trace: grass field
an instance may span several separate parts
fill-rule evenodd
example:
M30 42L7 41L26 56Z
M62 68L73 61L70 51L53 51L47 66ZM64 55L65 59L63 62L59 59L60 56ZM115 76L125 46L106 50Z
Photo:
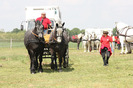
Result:
M44 72L43 73L31 74L29 68L30 64L29 57L25 48L23 47L17 47L12 49L8 48L0 48L0 66L1 64L0 68L0 88L133 88L133 54L123 55L119 55L120 51L116 50L114 55L112 55L109 61L109 66L103 66L103 62L101 57L99 53L96 51L89 53L84 53L83 50L84 49L76 50L76 48L71 48L69 49L70 63L68 68L64 69L63 68L63 72L54 71L50 69L49 62L50 64L50 59L44 59L43 62L43 68Z

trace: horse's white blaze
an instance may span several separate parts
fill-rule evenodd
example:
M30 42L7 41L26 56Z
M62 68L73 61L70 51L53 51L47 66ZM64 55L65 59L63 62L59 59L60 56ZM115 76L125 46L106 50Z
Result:
M61 39L63 30L62 28L58 28L57 31L57 41L59 44L62 40L62 37Z
M39 36L41 39L43 37L42 33L39 33L38 37Z

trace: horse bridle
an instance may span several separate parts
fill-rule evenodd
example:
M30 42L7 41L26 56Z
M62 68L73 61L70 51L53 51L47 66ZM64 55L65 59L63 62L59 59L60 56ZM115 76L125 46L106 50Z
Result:
M63 37L61 36L57 36L56 34L56 38L54 37L53 36L54 40L58 41L57 40L57 37ZM60 27L57 28L61 28L63 29L64 28L60 26ZM63 35L64 30L62 33ZM57 30L56 28L56 33L57 31Z
M116 30L118 34L118 35L127 37L131 37L129 36L127 36L127 32L129 29L133 29L133 27L129 26L127 26L123 28L122 27L121 31L118 31L118 28L116 26ZM125 33L125 35L121 33L123 32L126 27L127 29Z

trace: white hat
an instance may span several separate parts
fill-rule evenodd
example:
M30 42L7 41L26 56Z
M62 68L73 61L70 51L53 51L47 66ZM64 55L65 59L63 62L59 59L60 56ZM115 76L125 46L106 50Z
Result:
M108 34L108 30L103 30L103 34Z
M46 14L46 12L42 12L41 14Z

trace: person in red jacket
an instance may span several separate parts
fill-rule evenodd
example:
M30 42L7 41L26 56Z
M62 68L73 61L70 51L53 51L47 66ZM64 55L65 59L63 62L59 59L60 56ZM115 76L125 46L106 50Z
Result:
M44 27L44 34L46 34L47 33L48 25L52 26L51 25L51 21L47 18L46 17L46 13L44 12L42 12L41 15L42 16L36 19L37 22L37 20L42 21L43 18L43 22L42 23Z
M118 35L117 40L118 50L120 50L120 44L121 46L119 37Z
M100 41L100 48L99 49L100 53L102 56L104 64L104 66L108 65L108 61L111 55L112 55L111 46L110 48L110 43L112 43L112 37L108 36L108 32L109 31L105 30L104 29L103 34ZM113 47L113 44L112 45ZM108 57L105 57L106 56Z

